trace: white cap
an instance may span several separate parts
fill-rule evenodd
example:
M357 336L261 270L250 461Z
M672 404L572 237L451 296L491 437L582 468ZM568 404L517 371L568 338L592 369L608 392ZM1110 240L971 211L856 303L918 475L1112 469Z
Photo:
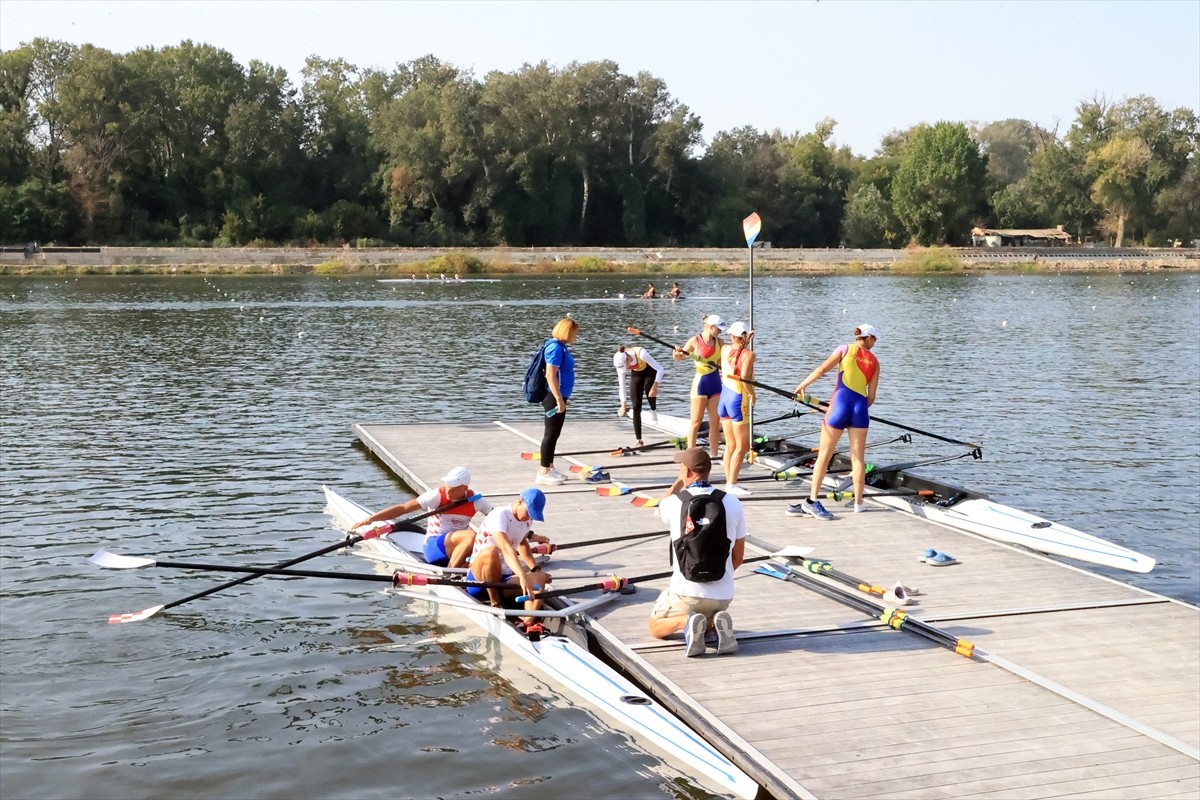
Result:
M856 329L856 337L862 337L871 336L877 339L879 338L879 331L873 326L869 324L861 324Z
M619 370L623 370L627 368L627 352L624 350L620 350L615 353L613 357L613 366Z
M748 329L742 321L736 321L729 326L726 331L731 336L744 336L748 333Z
M725 321L717 314L706 315L703 321L705 325L710 325L716 328L720 331L724 331L726 326Z
M464 486L469 485L471 478L469 471L465 467L459 466L452 469L441 479L443 484L449 487Z

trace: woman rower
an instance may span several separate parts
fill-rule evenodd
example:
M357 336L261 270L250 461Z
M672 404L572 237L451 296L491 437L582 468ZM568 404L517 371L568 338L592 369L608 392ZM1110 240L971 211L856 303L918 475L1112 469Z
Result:
M721 350L722 388L718 408L726 444L724 468L726 478L725 491L736 496L749 495L749 491L737 485L742 463L750 449L750 414L755 399L753 386L746 381L753 380L755 354L748 347L754 332L748 330L743 322L738 321L729 326L727 331L731 338L731 345Z
M681 288L677 282L674 282L671 288L668 292L667 297L673 300L678 299L682 299L682 292Z
M854 492L854 512L861 512L865 482L865 449L870 418L868 409L875 401L880 372L879 362L871 351L878 339L878 331L871 324L863 324L854 329L855 342L840 346L798 385L796 395L804 399L809 385L836 366L838 370L837 380L821 431L818 457L814 466L809 499L788 506L787 513L793 516L809 515L822 520L832 520L835 516L826 510L817 498L835 448L844 430L848 430Z
M690 395L690 426L688 436L688 447L695 447L706 412L709 420L709 454L715 462L719 455L720 426L718 412L718 407L722 389L721 368L722 341L719 337L726 325L719 315L703 315L701 332L691 337L684 346L675 348L673 354L674 360L681 360L690 355L695 363L695 372Z
M655 299L657 296L656 290L654 285L652 282L648 284L648 287L641 297L644 299Z
M630 391L632 406L632 415L636 442L635 447L643 447L642 428L642 398L646 397L650 408L649 419L651 423L657 423L656 404L659 385L663 372L662 366L641 346L627 347L623 345L618 348L617 355L624 354L625 362L630 378Z

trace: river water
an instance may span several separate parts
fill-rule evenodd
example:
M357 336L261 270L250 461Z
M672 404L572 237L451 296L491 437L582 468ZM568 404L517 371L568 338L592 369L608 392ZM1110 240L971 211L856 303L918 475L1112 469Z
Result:
M506 661L453 616L349 583L317 579L257 580L131 624L107 626L107 615L166 603L221 582L218 574L166 570L102 571L86 562L98 548L178 560L273 564L333 541L319 488L326 483L375 508L407 497L403 486L352 443L352 422L518 418L532 413L518 392L528 353L567 312L581 321L573 416L611 416L617 404L610 356L628 324L682 342L706 312L749 319L745 279L685 276L683 302L625 300L645 285L632 277L543 277L460 284L382 283L366 278L148 277L0 278L0 354L3 360L3 483L0 495L0 795L6 798L577 797L703 797L707 788ZM879 326L882 376L876 415L951 437L985 443L984 461L958 461L927 472L1155 556L1159 564L1151 574L1104 573L1193 604L1200 598L1200 275L1138 274L781 277L755 279L753 309L761 381L789 389L863 321ZM685 414L688 369L668 367L660 409ZM925 439L895 453L895 461L947 452L948 446ZM305 565L316 569L362 569L357 558L331 556ZM786 400L764 393L759 417L786 412ZM812 390L827 397L828 378Z

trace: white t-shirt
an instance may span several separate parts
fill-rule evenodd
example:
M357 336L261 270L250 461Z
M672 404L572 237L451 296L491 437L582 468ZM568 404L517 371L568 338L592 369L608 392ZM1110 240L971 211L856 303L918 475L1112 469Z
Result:
M469 513L443 513L427 518L427 537L468 529L470 521L476 512L487 514L494 510L487 498L480 498L472 502L462 501L467 507L455 506L455 510ZM442 496L442 487L437 487L417 496L418 506L427 511L431 511L450 502Z
M510 506L506 505L502 507L493 509L485 518L478 530L474 544L474 552L478 553L482 549L489 546L495 546L494 537L503 536L512 544L515 550L532 528L532 519L522 522L516 518ZM513 574L505 559L501 559L502 571L506 579Z
M732 562L732 546L735 541L746 538L744 509L738 498L727 493L723 498L728 536L731 543L731 551L726 563L725 573L720 580L708 583L698 583L687 580L679 573L678 566L672 557L673 573L668 589L677 595L720 600L732 600L734 596L734 568ZM682 499L676 494L662 500L658 507L660 518L670 527L672 543L681 538L680 522ZM713 486L692 486L687 488L692 495L711 494Z

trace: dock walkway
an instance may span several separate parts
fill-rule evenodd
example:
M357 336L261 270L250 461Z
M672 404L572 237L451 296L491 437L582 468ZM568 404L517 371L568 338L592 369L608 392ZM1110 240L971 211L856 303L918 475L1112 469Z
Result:
M767 549L802 544L843 572L889 587L898 580L922 592L909 614L977 645L972 660L799 586L740 568L731 610L740 645L736 656L684 658L681 642L650 638L645 620L664 581L642 585L638 593L602 607L587 625L599 648L776 797L865 798L1200 798L1200 609L1030 552L944 527L867 501L870 513L842 514L833 523L784 516L782 501L745 503L749 533ZM359 424L354 431L369 449L416 490L432 487L451 465L469 465L475 487L497 502L506 502L532 484L536 466L518 455L539 448L541 423ZM536 527L558 544L665 528L655 511L630 506L629 497L600 497L592 484L571 481L547 491L546 522ZM559 588L613 573L628 577L670 569L665 536L556 553L548 566ZM676 451L665 449L630 457L589 456L556 463L613 464L613 479L627 485L670 483L677 470L667 462ZM561 453L632 445L627 420L570 420L558 445ZM926 547L953 553L961 564L936 568L917 562ZM755 494L796 494L798 484L754 483Z

